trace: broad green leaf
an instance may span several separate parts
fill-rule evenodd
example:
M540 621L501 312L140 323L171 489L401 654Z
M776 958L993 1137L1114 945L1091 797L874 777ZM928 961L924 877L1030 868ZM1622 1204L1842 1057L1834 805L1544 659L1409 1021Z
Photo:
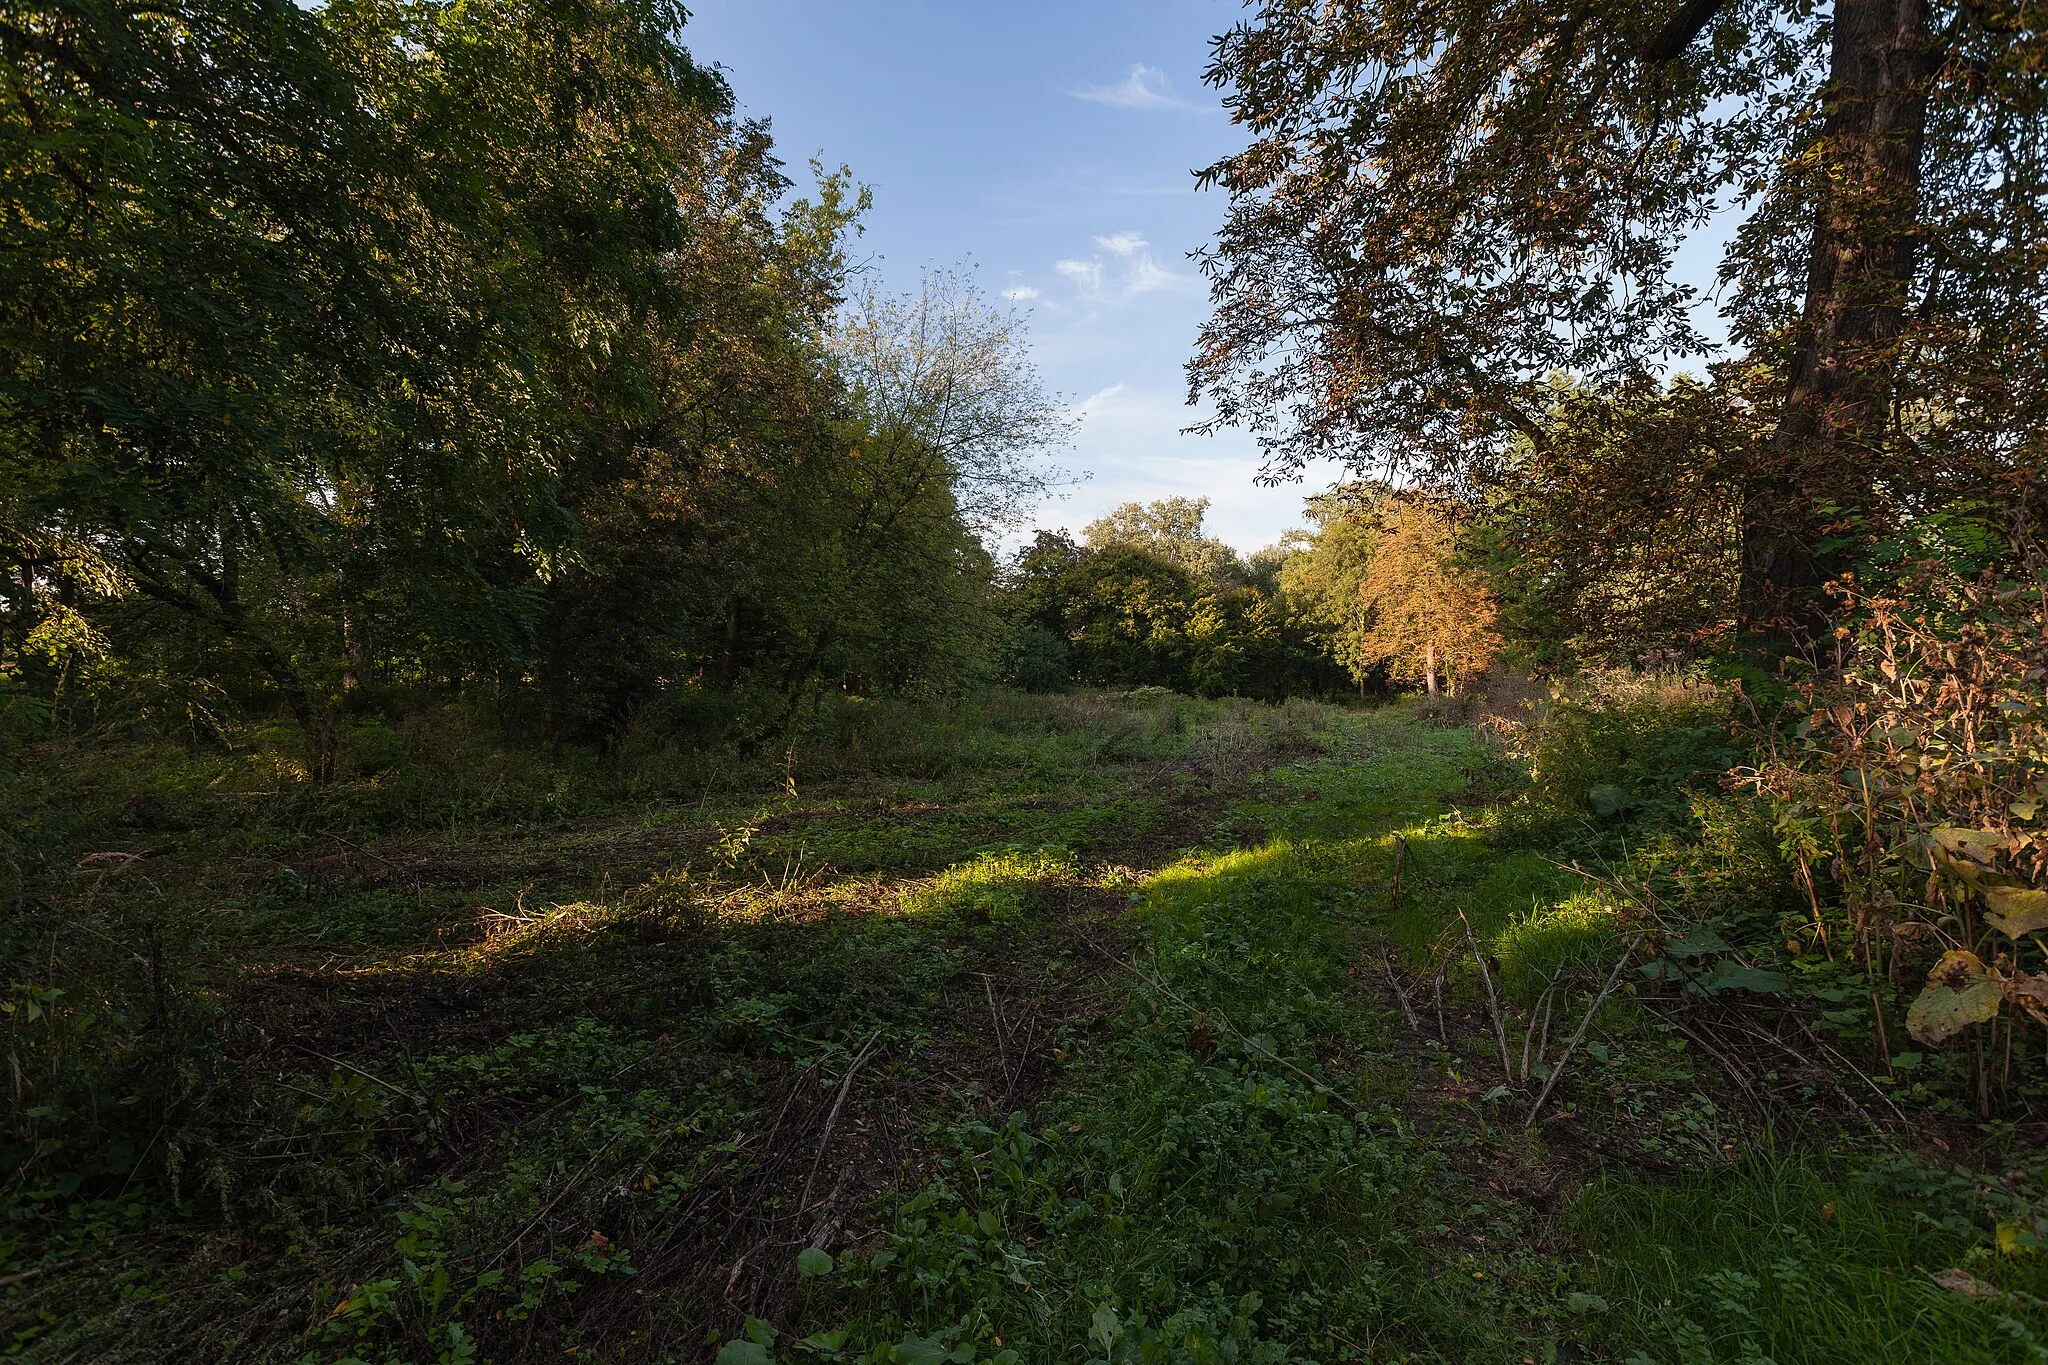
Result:
M778 1336L778 1329L771 1323L759 1318L750 1316L745 1320L744 1329L748 1337L754 1342L765 1348L773 1348Z
M830 1275L836 1267L832 1255L816 1247L805 1249L797 1255L796 1263L799 1275L806 1278Z
M1589 804L1596 815L1603 817L1614 816L1638 804L1635 796L1624 788L1609 784L1603 784L1591 788L1587 794Z
M1995 887L1985 891L1991 926L2011 939L2048 929L2048 889Z
M775 1365L775 1359L765 1346L753 1341L740 1339L727 1342L716 1357L715 1365Z
M1705 925L1691 925L1680 935L1664 943L1663 952L1678 957L1688 957L1729 951L1731 946L1727 940L1713 928Z
M944 1365L949 1353L944 1343L935 1337L918 1337L907 1335L893 1349L891 1354L894 1365Z
M1732 990L1742 990L1766 994L1782 993L1789 988L1789 978L1783 973L1775 970L1743 966L1730 960L1723 960L1704 984L1708 992L1717 993Z

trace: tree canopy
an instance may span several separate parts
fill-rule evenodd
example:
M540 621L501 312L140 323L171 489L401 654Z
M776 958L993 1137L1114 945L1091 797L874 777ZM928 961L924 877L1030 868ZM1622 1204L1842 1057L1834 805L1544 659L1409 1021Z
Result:
M2041 161L2043 33L2025 6L1846 0L1831 7L1763 3L1380 6L1319 0L1267 0L1216 44L1209 74L1250 143L1202 174L1231 199L1225 226L1204 259L1215 307L1189 371L1194 394L1215 400L1213 427L1239 423L1260 433L1276 478L1330 455L1363 470L1401 470L1483 482L1524 451L1540 461L1557 442L1556 377L1615 400L1614 422L1642 415L1668 431L1671 409L1651 401L1673 367L1713 360L1695 319L1703 300L1673 269L1677 244L1734 218L1719 295L1737 352L1710 366L1715 392L1747 420L1693 429L1717 507L1733 502L1740 624L1751 637L1784 643L1813 634L1828 580L1906 524L1963 504L1994 505L2026 519L2038 505L2043 433L2042 260L2034 245L2048 190Z

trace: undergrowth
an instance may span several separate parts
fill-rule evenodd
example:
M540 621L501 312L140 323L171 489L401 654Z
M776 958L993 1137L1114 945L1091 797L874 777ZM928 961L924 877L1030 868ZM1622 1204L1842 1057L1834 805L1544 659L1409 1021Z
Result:
M9 916L7 1219L0 1227L0 1352L30 1360L514 1361L566 1355L635 1361L1503 1361L2039 1361L2047 1355L2037 1146L2020 1118L1939 1130L1961 1160L1877 1122L1871 1086L1928 1121L1952 1118L1939 1085L1780 1063L1738 1081L1711 1047L1720 1017L1804 1020L1844 1055L1870 1056L1880 1019L1755 809L1717 787L1700 691L1649 688L1564 724L1548 765L1410 714L1196 702L1157 692L835 707L803 746L662 771L659 749L551 758L453 726L443 753L396 726L373 772L318 791L280 764L291 746L257 735L230 754L53 752L0 799L57 842L16 862Z

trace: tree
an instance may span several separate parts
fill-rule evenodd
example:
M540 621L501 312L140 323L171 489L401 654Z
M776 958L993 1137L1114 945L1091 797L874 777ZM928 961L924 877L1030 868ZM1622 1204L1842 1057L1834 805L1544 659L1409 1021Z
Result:
M537 590L576 559L579 528L569 501L598 453L647 409L650 318L670 304L661 261L686 235L674 186L693 178L676 149L728 106L722 80L695 67L671 37L682 13L658 0L469 6L342 0L313 12L282 0L201 0L167 9L37 0L0 19L5 76L0 173L12 211L0 225L0 503L19 538L85 544L119 568L134 597L95 609L145 644L186 632L205 642L206 672L283 702L316 738L315 772L330 772L332 713L383 651L447 678L519 675L531 657Z
M1361 652L1369 659L1385 662L1396 679L1422 681L1430 698L1438 697L1440 675L1451 681L1485 672L1500 651L1495 603L1488 589L1457 565L1456 523L1451 510L1438 501L1412 494L1389 499L1380 513L1372 561L1359 587L1360 599L1371 616L1371 626L1361 642Z
M1773 414L1760 432L1709 433L1737 466L1743 628L1779 646L1815 628L1823 580L1849 566L1887 527L1962 497L2025 508L2048 424L2040 331L2045 261L2027 248L2048 201L2048 174L2035 155L2048 96L2039 27L2023 7L1914 0L1844 0L1828 10L1747 0L1662 6L1453 3L1416 9L1320 0L1264 0L1255 16L1218 40L1211 74L1252 144L1203 173L1232 196L1225 227L1205 261L1215 307L1190 369L1192 391L1215 399L1218 423L1259 431L1274 477L1328 454L1363 468L1432 466L1457 478L1484 477L1520 442L1539 452L1550 439L1545 398L1553 374L1605 394L1656 383L1671 363L1708 354L1689 316L1697 298L1672 277L1672 248L1732 200L1748 210L1722 266L1734 336L1749 354L1727 381Z
M1288 553L1278 572L1278 587L1298 611L1321 628L1330 656L1347 671L1361 692L1380 664L1367 645L1372 617L1360 590L1371 568L1376 539L1375 516L1386 494L1383 486L1353 483L1308 500L1305 513L1317 528Z
M1140 549L1176 565L1200 582L1242 582L1245 571L1231 547L1205 534L1204 523L1211 500L1175 497L1144 504L1134 502L1122 504L1084 527L1084 540L1091 548L1102 549L1117 545Z
M214 0L175 13L78 0L12 6L0 30L0 308L0 528L25 590L18 610L32 613L43 589L85 605L74 565L104 560L147 601L204 625L260 670L302 720L312 722L315 698L284 621L265 618L250 591L270 563L301 565L324 551L328 526L316 500L336 483L323 454L353 447L345 414L368 396L360 374L375 361L377 332L397 301L385 255L399 240L373 210L387 181L352 77L336 59L317 19L283 0Z
M1241 695L1274 699L1329 691L1343 676L1332 668L1313 620L1283 592L1239 564L1233 550L1200 534L1203 503L1170 500L1147 507L1129 503L1090 526L1090 545L1078 545L1067 533L1043 531L1013 558L1000 577L1000 594L1013 635L1006 677L1020 685L1044 687L1069 680L1104 686L1163 686L1210 696Z
M164 9L79 0L24 0L0 24L0 557L0 675L49 704L61 666L38 663L58 639L104 645L135 674L194 679L253 709L288 708L312 739L314 775L332 774L338 716L421 692L490 697L507 721L600 741L664 698L762 737L788 727L820 683L860 689L956 686L991 669L993 558L981 538L1017 524L1057 475L1040 460L1067 422L1032 370L1021 327L956 276L935 276L910 299L849 290L845 243L868 199L842 169L795 201L764 125L736 119L726 83L678 44L684 11L667 0L462 5L426 0L196 0Z
M1741 470L1725 452L1757 418L1717 386L1682 379L1666 386L1603 394L1559 385L1544 414L1547 439L1540 447L1518 442L1494 477L1462 538L1461 552L1486 579L1498 601L1501 632L1533 666L1562 670L1581 662L1626 663L1671 652L1696 657L1730 645L1737 620L1740 561Z

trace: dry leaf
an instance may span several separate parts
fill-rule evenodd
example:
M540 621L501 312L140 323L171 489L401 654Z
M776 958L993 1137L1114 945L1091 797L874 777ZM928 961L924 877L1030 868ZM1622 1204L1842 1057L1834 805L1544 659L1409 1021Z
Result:
M1968 951L1956 950L1946 953L1929 975L1929 985L1910 1006L1907 1021L1908 1032L1919 1042L1931 1045L1940 1043L1970 1025L1996 1016L2004 994L2000 982L1992 977L1980 959Z
M1995 887L1985 890L1985 898L1990 911L1988 918L1993 928L2011 938L2048 929L2048 889Z

